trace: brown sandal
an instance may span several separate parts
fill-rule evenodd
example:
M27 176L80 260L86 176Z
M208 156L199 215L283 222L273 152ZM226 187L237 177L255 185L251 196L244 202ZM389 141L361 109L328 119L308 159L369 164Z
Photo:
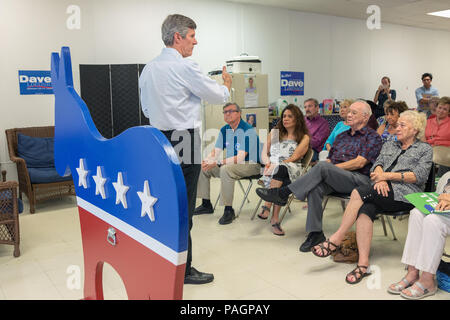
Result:
M315 248L317 246L312 247L311 250L314 255L318 257L323 258L327 257L336 252L340 247L340 245L337 245L333 243L328 239L322 243L318 244L319 248L321 251L321 255L317 254ZM334 246L336 248L332 249L330 248L330 245ZM328 246L326 247L324 246L325 242Z
M357 265L357 267L349 273L347 274L346 278L346 282L350 284L356 284L360 282L364 277L372 275L370 274L372 273L366 271L369 269L368 268L368 266L363 266ZM353 282L349 281L348 278L351 275L355 277L355 281ZM366 272L363 272L361 268L365 268ZM357 274L361 276L358 278Z

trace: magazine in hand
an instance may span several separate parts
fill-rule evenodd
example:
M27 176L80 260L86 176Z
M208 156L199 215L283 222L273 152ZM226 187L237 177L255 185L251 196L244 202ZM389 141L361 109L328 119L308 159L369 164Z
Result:
M425 214L431 214L431 213L444 215L450 217L450 210L440 211L435 211L435 207L437 206L438 202L438 197L439 195L435 192L420 192L406 195L405 198L419 210Z

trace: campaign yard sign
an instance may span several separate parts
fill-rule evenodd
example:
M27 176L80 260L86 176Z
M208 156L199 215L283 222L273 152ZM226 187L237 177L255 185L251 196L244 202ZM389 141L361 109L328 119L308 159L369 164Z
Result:
M304 95L304 72L302 72L280 71L280 86L281 96L292 95Z
M20 93L21 95L42 94L53 94L53 90L51 76L50 71L23 70L19 70L18 74L19 76L19 81Z

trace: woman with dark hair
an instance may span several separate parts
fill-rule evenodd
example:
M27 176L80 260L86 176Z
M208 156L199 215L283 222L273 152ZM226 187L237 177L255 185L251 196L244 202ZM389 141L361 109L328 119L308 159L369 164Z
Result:
M385 109L385 122L378 127L377 133L381 136L383 143L387 141L393 140L397 140L396 132L397 124L400 114L409 109L406 103L402 101L398 102L394 102L390 104L385 106L384 111Z
M396 91L392 89L390 89L390 78L386 76L385 76L381 78L381 83L376 92L373 102L377 104L377 108L375 113L375 117L377 118L384 115L384 105L385 101L395 101L396 97Z
M301 160L308 150L310 142L309 134L303 114L296 105L290 104L282 111L281 118L276 127L272 129L263 148L261 158L263 164L265 164L264 175L262 180L267 188L278 188L288 184L297 178L301 174L302 170ZM284 233L279 223L279 214L281 207L275 204L271 221L274 234L282 236ZM267 202L262 206L262 210L258 217L265 220L269 216L272 203Z

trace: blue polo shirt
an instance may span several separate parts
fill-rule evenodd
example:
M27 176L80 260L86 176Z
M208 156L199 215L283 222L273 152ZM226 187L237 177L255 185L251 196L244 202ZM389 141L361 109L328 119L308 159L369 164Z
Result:
M215 147L223 150L226 149L226 159L237 155L239 150L247 152L245 159L245 161L250 161L256 163L260 163L260 143L259 138L254 127L241 119L237 128L233 130L230 125L226 125L221 128Z

